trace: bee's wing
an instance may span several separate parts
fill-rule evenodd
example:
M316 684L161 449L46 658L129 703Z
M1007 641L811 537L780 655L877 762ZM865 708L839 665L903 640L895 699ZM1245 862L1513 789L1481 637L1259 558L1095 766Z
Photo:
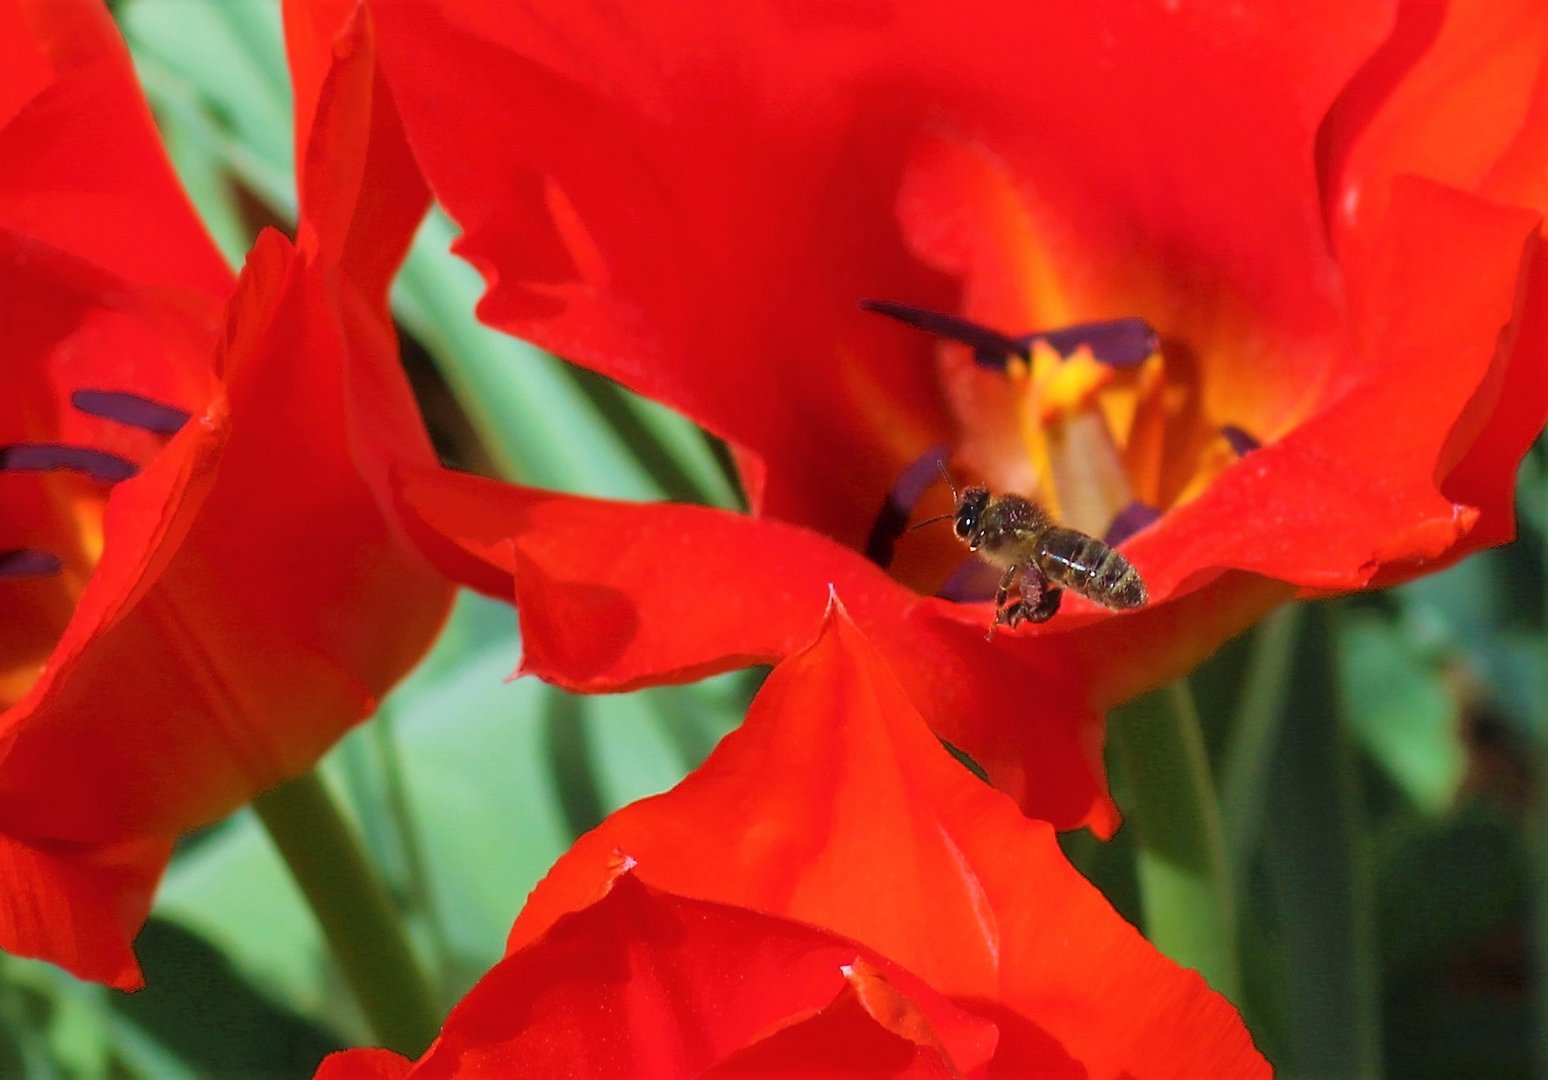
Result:
M936 594L940 598L962 603L984 602L994 599L1003 572L975 555L964 559L952 573Z

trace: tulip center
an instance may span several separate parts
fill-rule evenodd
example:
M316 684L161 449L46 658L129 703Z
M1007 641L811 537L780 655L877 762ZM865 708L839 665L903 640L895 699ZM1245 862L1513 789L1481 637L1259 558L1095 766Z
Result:
M139 466L187 421L189 413L130 393L83 389L70 394L69 418L52 424L52 433L0 446L0 597L7 618L0 625L0 709L14 705L34 684L70 619L102 552L105 505L112 486L137 474Z
M1036 501L1059 523L1117 545L1204 490L1219 472L1258 444L1241 429L1212 427L1204 422L1197 378L1185 350L1168 350L1144 320L1129 318L1085 324L1013 337L951 316L889 303L868 301L861 305L971 348L970 364L960 350L946 349L941 358L942 379L958 418L961 437L956 448L933 447L899 477L878 520L866 553L913 587L958 599L983 600L988 576L970 563L955 568L961 555L934 543L935 558L890 558L909 519L948 512L939 495L927 495L941 462L948 462L960 485L980 482L995 495L1013 493Z
M1096 536L1104 536L1117 516L1135 500L1119 441L1113 436L1131 423L1133 407L1127 408L1116 367L1096 359L1089 349L1081 348L1066 359L1041 340L1032 345L1030 362L1012 357L1004 375L1015 391L1019 434L1035 477L1035 497L1059 522Z

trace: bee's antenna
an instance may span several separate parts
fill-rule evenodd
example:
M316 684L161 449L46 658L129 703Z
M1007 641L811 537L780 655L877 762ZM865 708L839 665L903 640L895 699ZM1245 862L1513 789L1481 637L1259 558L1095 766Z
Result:
M947 483L951 491L954 503L960 502L960 497L954 481L947 468L944 458L937 458L937 464L943 478Z
M954 512L938 515L917 523L909 527L906 531L912 532L924 527L941 521L948 520L954 517Z
M954 506L960 505L960 496L943 458L937 456L936 463L941 474L951 490ZM911 532L928 525L945 520L949 520L955 517L955 509L953 511L930 518L912 525L906 532Z

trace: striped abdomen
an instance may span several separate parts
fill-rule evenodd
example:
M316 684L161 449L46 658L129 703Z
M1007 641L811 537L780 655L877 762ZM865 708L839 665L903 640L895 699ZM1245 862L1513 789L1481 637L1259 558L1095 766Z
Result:
M1144 605L1148 598L1144 584L1135 568L1123 555L1098 539L1076 530L1052 525L1039 538L1035 551L1036 566L1048 580L1094 602L1116 609L1128 609Z

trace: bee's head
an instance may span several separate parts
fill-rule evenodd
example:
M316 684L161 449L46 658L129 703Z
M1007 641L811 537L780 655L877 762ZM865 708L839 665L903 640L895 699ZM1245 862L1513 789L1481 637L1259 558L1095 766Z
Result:
M953 528L957 537L967 543L970 548L976 548L980 520L989 498L988 488L979 486L974 486L965 489L959 498L953 518Z

